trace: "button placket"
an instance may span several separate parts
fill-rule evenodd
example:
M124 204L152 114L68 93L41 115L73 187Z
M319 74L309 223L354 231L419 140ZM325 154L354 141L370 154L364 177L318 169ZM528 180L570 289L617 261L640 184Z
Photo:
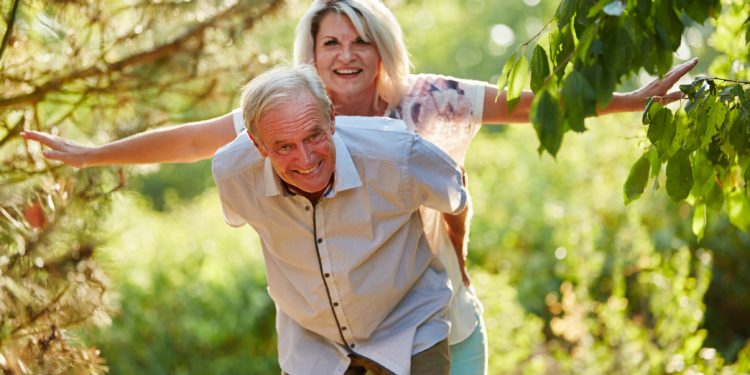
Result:
M316 239L315 239L320 257L322 274L329 291L330 303L339 325L341 334L351 348L354 348L354 341L348 320L344 311L338 287L335 281L335 276L332 271L331 262L332 257L325 239L325 219L324 210L325 205L322 200L316 207L314 213L315 226L316 230Z

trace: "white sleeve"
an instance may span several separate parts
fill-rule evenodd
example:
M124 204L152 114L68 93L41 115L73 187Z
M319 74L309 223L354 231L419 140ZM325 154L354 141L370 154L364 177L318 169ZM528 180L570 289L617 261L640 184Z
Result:
M242 116L242 112L241 108L237 108L232 111L232 113L233 123L236 134L238 135L246 130L245 124Z
M408 161L407 171L408 175L413 184L412 193L416 203L447 213L453 214L461 212L467 206L467 191L465 187L463 167L458 164L447 154L431 143L416 135Z
M232 200L226 197L226 192L219 188L220 194L220 199L225 223L233 227L238 227L242 226L247 223L244 218L235 210Z

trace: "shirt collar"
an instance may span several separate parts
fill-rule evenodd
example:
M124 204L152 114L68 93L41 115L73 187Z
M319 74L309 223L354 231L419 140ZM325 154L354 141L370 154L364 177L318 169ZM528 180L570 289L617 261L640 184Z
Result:
M344 191L362 186L361 180L357 171L352 157L342 139L336 134L333 135L334 146L336 150L336 162L333 185L324 195L326 198L334 195L339 191ZM282 181L274 171L269 158L265 156L264 165L264 178L265 196L268 197L279 195L287 196L292 194L283 185Z

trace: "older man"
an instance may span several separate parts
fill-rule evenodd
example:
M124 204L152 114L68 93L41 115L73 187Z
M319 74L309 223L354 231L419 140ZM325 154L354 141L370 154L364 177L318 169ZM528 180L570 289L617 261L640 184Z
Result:
M467 203L461 168L439 149L409 132L401 121L376 118L340 118L336 129L331 104L313 67L308 66L276 68L255 78L245 87L242 99L243 115L254 149L244 134L214 155L212 169L219 191L226 221L232 226L251 225L260 235L268 277L269 292L278 309L279 357L282 369L289 374L353 374L368 371L377 374L449 374L448 338L449 324L444 314L451 295L446 275L433 257L424 236L418 208L423 205L449 213L459 213Z

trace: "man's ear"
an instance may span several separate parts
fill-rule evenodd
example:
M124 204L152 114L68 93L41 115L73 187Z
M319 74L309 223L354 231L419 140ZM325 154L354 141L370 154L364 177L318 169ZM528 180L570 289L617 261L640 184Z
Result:
M247 132L248 136L263 157L267 157L269 155L268 154L263 146L260 145L249 131Z

